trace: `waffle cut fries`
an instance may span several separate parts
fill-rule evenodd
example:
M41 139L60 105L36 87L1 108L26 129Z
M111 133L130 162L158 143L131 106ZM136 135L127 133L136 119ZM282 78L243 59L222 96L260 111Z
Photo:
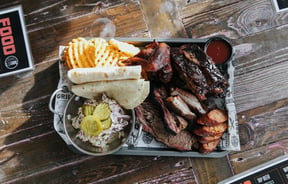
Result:
M130 44L113 39L112 38L109 42L102 38L94 38L87 40L81 37L71 40L64 51L63 60L68 69L79 68L107 67L112 66L121 66L123 61L137 54L140 50L140 49L131 44Z

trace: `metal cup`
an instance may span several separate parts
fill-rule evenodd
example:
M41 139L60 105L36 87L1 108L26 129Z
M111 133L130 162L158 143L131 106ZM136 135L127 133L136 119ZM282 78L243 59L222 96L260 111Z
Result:
M205 52L216 65L226 65L233 60L234 52L233 46L231 44L226 38L218 36L216 37L217 36L207 39L209 40L205 43L204 50ZM221 61L216 61L216 59L224 59ZM213 54L212 55L210 54L209 56L209 51L211 52L212 50ZM212 57L215 56L215 58Z

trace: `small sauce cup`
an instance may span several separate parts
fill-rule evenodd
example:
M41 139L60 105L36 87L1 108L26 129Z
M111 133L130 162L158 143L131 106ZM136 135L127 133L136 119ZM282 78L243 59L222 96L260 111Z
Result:
M233 48L229 41L227 39L220 37L212 37L206 42L204 50L205 50L205 52L211 59L216 65L222 65L226 64L232 60L233 54Z

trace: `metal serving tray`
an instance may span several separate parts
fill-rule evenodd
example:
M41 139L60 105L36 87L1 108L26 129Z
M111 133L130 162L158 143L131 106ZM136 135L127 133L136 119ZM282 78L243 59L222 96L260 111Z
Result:
M223 136L216 150L208 154L204 154L194 151L178 151L168 147L154 140L154 138L144 131L142 133L142 125L137 121L127 142L118 152L114 153L116 155L128 155L151 156L164 156L187 157L208 157L212 158L223 157L233 150L240 150L240 144L238 132L238 125L236 111L233 96L234 67L233 62L234 51L232 51L232 56L229 61L224 65L218 65L219 69L224 73L225 77L227 77L229 85L225 99L224 107L228 112L228 131ZM66 143L68 147L77 152L67 138L65 134L63 123L63 113L67 103L72 94L69 90L69 87L71 83L66 77L67 70L60 59L59 64L60 79L58 84L58 88L52 95L50 99L49 108L54 114L54 127L57 132ZM210 41L211 38L203 39L195 39L181 38L177 39L143 38L114 38L118 40L134 44L135 46L142 47L156 40L158 42L164 42L171 46L179 46L186 43L191 43L199 45L203 50L206 44ZM60 46L59 52L59 56L61 59L64 47ZM55 102L54 107L52 106L54 100Z

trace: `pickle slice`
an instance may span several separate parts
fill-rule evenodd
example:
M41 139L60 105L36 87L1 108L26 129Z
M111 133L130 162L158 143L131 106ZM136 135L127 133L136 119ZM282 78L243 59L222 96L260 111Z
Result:
M111 113L109 105L106 103L101 103L97 105L93 113L93 115L95 115L101 119L99 120L105 120L109 118L110 117L110 113Z
M109 129L111 127L112 123L112 122L111 118L109 118L107 119L102 121L102 126L103 130Z
M82 111L85 116L92 115L93 115L93 114L95 107L96 106L88 105L85 104L84 106L83 104Z
M80 127L80 128L84 133L85 134L91 136L97 136L103 131L102 124L100 120L97 116L93 115L87 115L89 116L85 116L81 122Z

